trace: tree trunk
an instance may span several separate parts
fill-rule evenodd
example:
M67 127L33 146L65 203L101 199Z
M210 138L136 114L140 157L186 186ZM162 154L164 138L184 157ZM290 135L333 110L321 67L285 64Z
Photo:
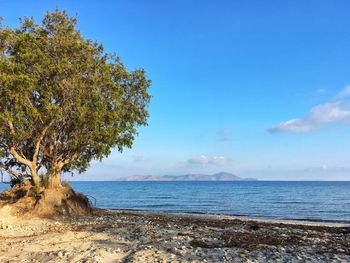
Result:
M52 165L51 176L51 180L49 186L51 188L57 188L61 187L61 175L62 165L59 163L55 163L54 161Z
M56 172L51 175L51 179L50 188L57 188L61 187L61 174L60 172Z
M37 173L36 168L37 167L30 167L31 175L31 179L33 186L39 186L40 184L40 179Z
M65 163L61 162L52 161L51 165L50 174L50 179L49 188L58 188L62 187L61 182L61 173L63 166L64 168L64 164Z

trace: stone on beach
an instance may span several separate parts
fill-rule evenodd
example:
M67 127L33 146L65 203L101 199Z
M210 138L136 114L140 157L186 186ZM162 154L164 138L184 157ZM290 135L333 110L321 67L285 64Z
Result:
M349 227L342 226L310 225L294 222L269 222L247 218L239 219L227 216L219 216L138 212L95 210L94 215L74 217L63 217L59 221L38 219L33 220L19 219L11 216L6 208L0 211L0 226L0 237L3 241L0 253L0 262L16 262L26 260L41 262L298 262L302 261L315 262L350 262L350 234Z

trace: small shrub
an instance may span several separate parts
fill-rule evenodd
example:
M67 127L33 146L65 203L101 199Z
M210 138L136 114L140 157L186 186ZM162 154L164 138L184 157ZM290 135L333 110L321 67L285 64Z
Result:
M40 191L41 189L37 186L32 186L29 191L28 194L29 197L37 198L38 197L41 195L41 191Z
M68 183L70 182L63 180L65 181L61 181L63 182L61 183L63 187L71 188L70 184Z

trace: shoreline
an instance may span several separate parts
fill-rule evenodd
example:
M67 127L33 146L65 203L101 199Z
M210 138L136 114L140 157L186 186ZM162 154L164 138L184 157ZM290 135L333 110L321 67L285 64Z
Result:
M269 220L249 217L206 214L178 213L120 210L95 209L91 215L70 217L66 216L59 219L32 219L16 218L6 213L5 209L0 209L0 239L2 243L0 250L0 262L104 262L135 262L191 262L195 263L204 262L306 262L350 262L350 226L279 220Z
M124 212L130 212L139 214L168 215L179 216L200 217L212 219L227 219L247 221L267 223L277 223L297 225L321 226L338 227L350 227L350 221L332 220L293 219L287 219L268 217L261 216L241 215L236 215L215 213L211 213L187 211L168 211L170 210L158 211L147 210L131 209L107 208L100 208L96 207L95 209L99 209L107 211Z

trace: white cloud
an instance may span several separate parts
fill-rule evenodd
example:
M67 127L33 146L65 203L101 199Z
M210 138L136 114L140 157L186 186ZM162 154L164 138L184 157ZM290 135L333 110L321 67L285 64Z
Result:
M199 165L203 166L210 165L224 165L230 162L231 161L230 158L229 158L222 156L218 156L210 157L203 155L202 155L198 157L191 158L188 160L188 164L193 165Z
M327 103L319 105L313 108L310 113L310 119L314 121L321 124L341 121L349 118L350 116L350 108L342 106L339 102L334 102L336 103Z
M337 101L345 99L348 97L349 97L350 93L350 85L346 87L335 96L334 99L335 100Z
M269 129L269 132L273 133L284 132L296 132L294 133L302 132L306 132L310 131L314 128L313 125L302 119L292 119L287 121L286 121L279 124Z
M190 164L197 164L204 165L208 164L209 160L209 157L208 157L204 155L200 155L202 156L191 158L188 160L189 165Z
M213 164L219 165L223 165L227 164L230 160L228 158L221 156L217 156L219 157L215 157L211 158L210 163Z
M350 85L340 92L330 101L316 106L311 109L309 113L305 117L301 118L293 119L282 122L275 126L269 129L269 132L274 133L288 132L297 133L308 132L316 129L324 125L335 123L343 121L350 120L350 105L348 101L350 94Z
M133 161L136 162L147 162L151 161L150 159L142 155L136 155L133 157Z

